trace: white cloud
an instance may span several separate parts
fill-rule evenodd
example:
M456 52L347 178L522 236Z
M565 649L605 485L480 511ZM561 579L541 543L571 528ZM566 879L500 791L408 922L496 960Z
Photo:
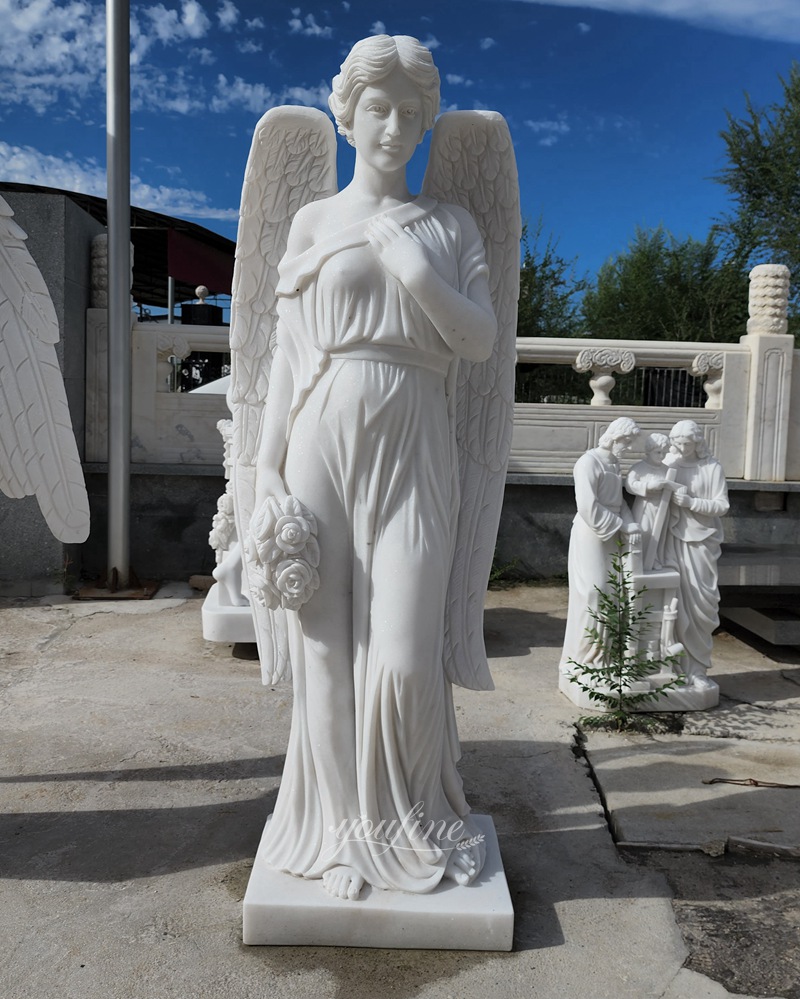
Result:
M223 0L222 4L216 14L220 27L223 31L230 32L239 20L239 10L231 0Z
M331 26L322 26L318 24L313 14L309 13L303 19L301 16L300 8L292 8L292 17L288 23L291 34L302 34L306 36L322 38L328 38L332 37L332 30Z
M580 33L585 34L591 32L591 26L585 22L578 22L577 27Z
M94 125L103 117L105 65L105 12L99 0L0 0L0 121L3 106L29 109L38 114L53 113ZM203 78L203 69L216 61L214 47L197 43L211 32L212 23L197 0L166 0L133 9L131 24L131 105L133 112L152 111L175 115L189 115L231 106L247 108L261 113L270 104L262 88L244 83L216 86ZM311 87L304 98L302 87L292 100L324 106L319 89ZM231 20L237 12L232 0L216 0L217 13ZM326 33L310 15L301 24L308 34ZM239 39L239 51L250 53L260 50L255 39ZM178 58L168 62L161 57L162 46L179 49ZM248 27L257 28L263 22L257 17Z
M250 54L260 52L263 48L262 44L254 42L251 38L237 43L237 50L244 54Z
M259 16L254 18L245 20L245 25L248 30L260 30L265 28L265 20Z
M455 85L462 85L469 87L473 85L473 81L458 74L447 73L445 77L448 84Z
M198 39L205 36L212 24L197 0L183 0L180 14L174 9L168 9L161 3L144 9L143 13L151 21L157 40L166 45L189 39Z
M536 134L540 136L538 143L540 146L549 147L553 145L562 137L571 131L570 127L564 117L562 115L557 119L553 119L525 120L523 124Z
M80 160L68 155L62 158L50 155L28 146L13 146L0 140L0 177L6 181L34 184L102 197L106 196L106 169L93 159ZM237 209L218 209L210 205L204 193L186 188L150 185L134 174L131 178L131 202L137 206L166 214L211 219L235 219L238 215Z
M221 113L233 108L240 108L258 116L278 104L291 103L328 109L327 100L330 94L330 87L322 81L317 87L287 86L277 93L262 83L251 84L236 76L231 82L222 74L218 74L215 93L210 102L210 110Z
M277 104L277 98L270 88L261 83L253 84L247 83L240 77L235 77L233 81L229 81L225 75L219 73L216 85L216 92L210 103L210 110L220 113L234 107L242 108L254 114L260 114Z
M104 67L105 45L105 17L103 7L76 2L63 6L52 0L0 0L0 88L5 102L31 107L37 113L42 113L64 95L75 105L99 79Z
M324 110L328 110L328 101L331 91L327 83L322 82L316 87L305 87L295 86L284 88L280 96L281 102L290 102L307 106L320 108Z
M384 22L380 20L376 20L372 25L370 29L370 35L377 35L386 34L386 26Z
M425 47L431 51L433 51L439 47L440 47L441 43L436 37L429 33L426 38L421 40L421 44Z
M103 4L84 0L0 0L0 88L6 105L15 104L42 114L58 104L58 112L88 121L96 112L95 103L102 104L105 68L105 16ZM208 66L215 60L211 48L192 45L208 33L212 25L198 0L168 0L171 6L160 3L134 8L131 19L132 107L154 107L163 98L167 110L184 114L202 107L202 81L188 82L185 65ZM169 70L155 65L152 56L160 46L187 46L183 68Z
M496 45L497 43L493 38L489 37L485 37L479 40L479 45L480 49L485 51Z
M589 8L619 13L648 15L676 20L696 26L739 35L790 42L800 42L800 4L795 0L689 0L546 0L547 6L556 6ZM540 4L544 0L522 0L523 2Z
M196 59L201 65L208 66L213 65L216 61L216 57L210 49L206 48L194 48L189 51L189 59Z

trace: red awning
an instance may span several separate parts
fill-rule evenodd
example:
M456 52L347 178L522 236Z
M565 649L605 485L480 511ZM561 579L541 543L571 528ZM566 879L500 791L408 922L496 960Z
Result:
M169 230L167 234L167 257L168 275L177 281L194 286L205 285L212 294L230 294L231 290L234 261L232 255L214 246L202 243L191 236L179 231Z

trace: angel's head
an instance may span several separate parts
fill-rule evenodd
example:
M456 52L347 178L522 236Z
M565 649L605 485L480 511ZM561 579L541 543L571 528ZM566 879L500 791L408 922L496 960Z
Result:
M361 40L355 44L341 66L340 72L333 80L329 105L336 121L338 130L353 146L353 123L357 104L365 89L379 84L397 69L401 70L418 91L420 107L418 142L432 128L440 103L440 79L429 50L413 37L401 35L394 36L377 35Z

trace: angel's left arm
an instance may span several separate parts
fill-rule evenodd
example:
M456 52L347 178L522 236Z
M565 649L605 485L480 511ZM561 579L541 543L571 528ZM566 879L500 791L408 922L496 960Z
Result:
M430 262L425 248L394 220L384 216L370 222L367 235L382 264L411 294L429 318L445 342L457 356L473 362L485 361L491 354L497 333L497 323L492 305L487 273L483 267L472 277L465 291L452 287L442 279ZM479 237L475 223L466 211L458 210L457 218L462 228L462 238Z

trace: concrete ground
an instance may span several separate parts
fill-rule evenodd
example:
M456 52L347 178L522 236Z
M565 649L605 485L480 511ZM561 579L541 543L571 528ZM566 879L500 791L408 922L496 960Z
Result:
M473 809L494 817L516 914L513 953L242 947L240 905L264 821L274 802L290 720L291 688L261 688L257 664L201 637L200 601L179 588L146 602L0 600L0 724L3 744L0 831L0 933L5 944L0 970L0 997L11 999L252 999L259 997L481 999L722 999L732 993L799 998L797 977L785 984L777 971L796 972L798 910L796 790L701 784L708 776L759 777L787 784L800 736L796 663L778 664L727 633L718 636L717 676L726 695L720 710L691 721L684 736L575 738L578 710L556 690L556 669L566 610L565 589L520 587L488 594L486 633L496 692L456 691L465 783ZM742 978L747 943L759 944L757 969ZM744 879L747 906L725 919ZM635 846L617 849L608 824ZM674 850L691 843L706 847L707 853Z

